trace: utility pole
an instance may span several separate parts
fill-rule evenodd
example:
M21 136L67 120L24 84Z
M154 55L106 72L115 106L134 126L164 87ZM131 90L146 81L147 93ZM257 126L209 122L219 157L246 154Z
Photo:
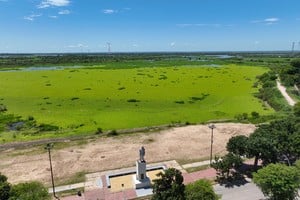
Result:
M292 42L292 55L294 53L295 47L295 42Z
M109 42L107 42L108 53L111 53L111 43Z
M210 167L212 163L212 156L213 142L213 132L214 128L215 128L217 127L213 124L212 124L208 126L211 130L211 141L210 156Z
M52 143L48 143L45 147L46 150L48 150L49 160L50 164L51 178L52 182L53 194L54 197L59 200L60 199L56 196L55 189L54 181L53 172L52 166L51 155L51 149L53 148L53 144Z

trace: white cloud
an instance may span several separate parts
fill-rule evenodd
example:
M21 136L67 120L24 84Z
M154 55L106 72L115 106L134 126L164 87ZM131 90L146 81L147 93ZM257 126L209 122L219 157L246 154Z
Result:
M268 18L263 21L268 22L272 22L273 23L279 21L279 18Z
M67 15L71 13L69 10L62 10L58 12L58 14L63 15Z
M172 47L173 47L177 44L175 42L171 42L170 45Z
M89 45L85 45L80 43L79 44L73 45L69 45L66 47L71 48L87 48L88 46Z
M268 18L261 20L254 20L250 22L253 23L260 24L271 25L276 24L279 20L280 22L280 19L275 17L271 17L273 18Z
M24 16L23 20L24 19L30 21L34 21L35 19L36 18L42 16L42 14L32 14L28 16Z
M139 45L138 44L134 44L131 46L135 47L139 47Z
M105 9L101 11L105 14L113 14L118 13L118 10L109 9Z
M70 4L70 0L44 0L36 7L41 8L45 8L53 6L60 7L64 6L68 6Z
M175 25L182 28L187 27L210 27L214 28L227 27L232 27L235 26L231 24L225 25L215 23L217 24L211 24L197 23L191 24L187 23L185 24L177 24Z
M57 19L59 17L55 15L50 15L49 18Z

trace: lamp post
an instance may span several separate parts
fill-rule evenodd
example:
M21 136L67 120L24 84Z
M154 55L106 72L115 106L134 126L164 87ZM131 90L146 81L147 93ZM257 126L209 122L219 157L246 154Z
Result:
M51 177L52 182L53 194L54 197L59 200L60 199L56 196L55 189L54 181L53 172L52 166L51 155L51 149L53 148L53 144L52 143L48 143L45 147L46 150L48 150L49 158L50 165Z
M210 156L210 166L212 163L212 155L213 141L213 132L214 128L215 128L217 127L213 124L211 124L208 126L211 130L211 141Z

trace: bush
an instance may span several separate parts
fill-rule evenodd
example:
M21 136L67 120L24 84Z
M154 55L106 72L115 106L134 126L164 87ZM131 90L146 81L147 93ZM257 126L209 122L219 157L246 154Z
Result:
M50 200L50 197L47 190L41 183L37 182L29 182L27 183L21 183L14 186L13 186L11 191L9 200Z
M110 130L112 131L109 131L107 135L110 136L117 136L118 134L119 133L115 130Z
M97 128L96 134L100 134L104 132L103 131L102 128Z
M140 100L134 99L128 99L127 102L132 103L136 102L140 102Z
M0 105L0 113L3 112L7 111L7 110L6 106L2 105Z
M293 108L294 112L294 115L298 117L300 117L300 102L299 102L295 104Z
M39 130L43 132L44 131L56 131L60 128L58 126L47 124L41 124L38 126Z
M199 180L195 182L187 185L185 189L185 192L186 200L217 200L218 198L218 196L216 195L210 182L206 180Z
M9 198L9 196L11 188L10 184L7 181L7 177L3 175L0 172L0 200L8 200Z
M254 111L250 113L252 114L251 115L253 119L256 119L260 117L259 113Z

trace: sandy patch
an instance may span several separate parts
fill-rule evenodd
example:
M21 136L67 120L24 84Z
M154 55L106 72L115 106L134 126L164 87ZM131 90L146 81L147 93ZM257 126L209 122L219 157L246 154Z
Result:
M100 138L83 145L77 146L73 146L61 149L53 149L52 154L53 168L56 179L63 179L71 176L80 171L93 172L132 166L135 166L135 161L139 156L138 150L143 145L146 150L146 154L145 158L148 163L170 160L191 160L208 158L210 153L210 142L211 130L205 125L194 125L192 126L174 128L152 133L142 133L112 138ZM27 150L18 150L1 152L0 167L0 171L8 177L10 183L17 183L32 180L37 180L46 183L50 183L49 161L47 152L38 154L33 153ZM230 137L237 135L248 135L255 130L255 125L232 123L221 123L216 125L214 132L213 154L221 154L225 152L226 143ZM23 151L25 155L13 155L10 154Z

